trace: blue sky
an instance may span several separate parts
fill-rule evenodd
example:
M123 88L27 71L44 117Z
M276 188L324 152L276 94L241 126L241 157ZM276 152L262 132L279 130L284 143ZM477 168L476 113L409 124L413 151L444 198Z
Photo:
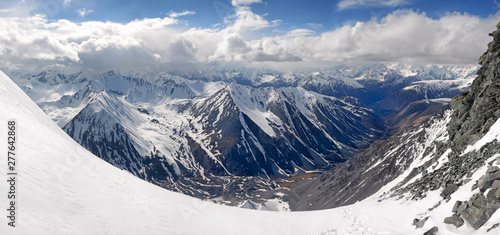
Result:
M353 6L341 9L341 3L350 1L316 0L305 1L301 0L265 0L259 4L252 4L252 8L255 13L266 16L268 20L281 20L279 28L283 30L289 30L297 28L312 27L318 30L331 30L343 25L360 21L367 21L374 17L380 18L398 9L411 9L424 12L430 17L436 19L450 12L466 13L486 18L500 10L500 2L485 0L474 1L466 0L390 0L383 1L371 0L353 0ZM39 7L32 12L46 14L51 19L68 19L74 22L79 22L92 20L125 23L137 19L162 17L167 16L171 12L181 12L190 11L196 13L182 18L189 22L189 26L196 27L209 27L213 25L223 23L224 18L235 12L230 0L165 0L161 1L149 0L140 1L134 0L37 0ZM82 17L78 12L85 8L89 13ZM50 10L49 5L55 5L58 10ZM375 2L389 2L389 5L379 4Z
M431 64L475 64L491 39L487 34L493 30L500 19L500 1L442 0L340 0L336 1L314 0L309 1L287 0L213 0L155 1L111 0L107 1L89 0L1 0L0 5L0 62L4 69L42 69L74 66L96 68L127 67L153 65L177 66L181 64L186 65L288 66L297 67L325 66L342 63L408 63Z

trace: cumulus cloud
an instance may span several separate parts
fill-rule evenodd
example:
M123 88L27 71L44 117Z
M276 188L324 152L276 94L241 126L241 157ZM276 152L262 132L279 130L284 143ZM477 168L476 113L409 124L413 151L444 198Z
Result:
M479 55L486 49L486 45L491 39L487 36L488 32L493 31L495 24L498 20L498 16L483 20L477 17L464 14L452 13L435 20L427 17L425 13L418 13L406 10L407 11L397 11L378 21L374 20L365 23L359 22L353 26L348 25L333 31L324 33L317 37L305 39L312 43L305 43L310 46L306 49L315 52L312 57L320 60L345 61L388 62L443 63L475 63Z
M405 5L409 4L410 3L406 0L341 0L337 5L339 10L349 9L363 7L393 7Z
M99 38L92 38L82 43L78 49L78 56L82 63L89 67L99 68L104 67L131 67L152 64L161 59L161 56L148 51L142 41L133 38L114 35L107 35Z
M78 61L77 45L69 42L60 37L54 36L47 30L43 27L46 22L45 18L41 14L26 18L0 18L0 45L0 60L3 65L15 69L26 67L30 67L36 65L52 65L62 63L69 63Z
M269 63L294 63L301 66L315 66L336 63L367 62L392 62L430 64L475 64L491 39L487 34L493 31L500 18L500 14L485 18L459 13L450 13L437 19L430 18L426 14L409 10L396 11L382 18L353 24L348 24L330 31L319 33L310 29L295 29L276 36L259 36L260 30L275 27L279 22L268 21L264 16L256 14L247 6L235 7L234 15L226 19L225 25L214 28L198 28L182 29L174 26L179 23L176 17L152 18L137 20L127 23L88 21L77 23L66 20L51 21L40 15L25 17L0 17L0 64L11 69L31 68L36 69L43 69L60 66L79 66L95 68L124 67L186 63L197 65L235 63L243 65L265 65Z
M168 47L167 54L169 62L184 63L192 63L196 62L195 57L196 54L198 50L197 46L190 41L189 41L184 38L181 37L174 40L170 43Z
M246 6L236 8L235 14L230 17L226 18L226 23L231 24L224 31L237 32L252 31L259 30L264 28L273 27L278 25L280 21L276 20L271 22L267 21L263 16L253 13L250 8Z
M218 42L217 48L214 54L208 58L212 61L220 60L228 62L239 62L244 61L248 59L247 53L251 51L251 49L245 41L243 40L239 34L234 33L226 36L219 44Z

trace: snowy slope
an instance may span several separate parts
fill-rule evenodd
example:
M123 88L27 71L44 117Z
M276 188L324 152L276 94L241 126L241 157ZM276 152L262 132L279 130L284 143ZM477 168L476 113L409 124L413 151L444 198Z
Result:
M375 196L352 206L322 211L281 213L249 210L217 205L168 191L143 181L106 163L88 152L71 139L54 123L7 77L1 72L0 80L0 106L3 111L0 115L1 127L6 128L5 122L13 118L17 121L18 132L19 182L17 228L6 227L6 218L2 216L0 228L1 234L421 234L437 223L442 234L485 234L486 228L492 226L489 221L481 230L475 231L467 225L457 229L443 225L441 221L430 219L423 228L416 229L410 224L414 217L429 215L433 218L438 218L442 214L448 214L452 205L444 202L438 209L426 211L439 200L438 192L431 193L425 199L418 201L396 201L392 198L378 203ZM0 205L7 206L7 198L3 196L0 200ZM492 222L500 220L500 212L493 215ZM5 161L0 161L0 169L6 169ZM0 175L6 179L6 170L0 170ZM2 131L2 139L6 140L6 131ZM4 181L2 191L6 190Z

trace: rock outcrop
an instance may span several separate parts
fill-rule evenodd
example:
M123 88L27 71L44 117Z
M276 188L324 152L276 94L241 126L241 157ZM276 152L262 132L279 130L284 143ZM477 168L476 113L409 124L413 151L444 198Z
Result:
M464 150L466 146L474 143L487 133L490 128L500 117L500 29L490 34L494 39L488 45L488 50L480 57L479 62L481 66L477 73L477 76L471 86L471 91L463 94L452 99L451 106L454 111L449 128L450 137L454 147L458 150ZM500 27L500 22L497 26Z
M494 40L488 44L488 49L481 57L478 63L482 66L478 71L470 92L464 92L459 96L453 98L449 107L416 126L404 130L383 141L377 141L364 152L315 179L311 179L296 183L292 191L298 199L290 199L292 209L301 210L320 209L352 204L373 194L400 175L405 174L404 179L398 181L396 186L383 194L380 200L391 198L413 200L420 200L434 191L438 192L442 198L433 208L429 208L425 213L430 212L441 205L453 203L453 210L444 218L433 218L458 227L465 225L478 229L484 226L500 207L500 142L498 137L500 131L497 125L493 126L500 118L500 22L496 31L490 34ZM425 221L416 219L413 224L418 228ZM437 228L429 230L426 234L436 234ZM461 192L459 197L454 196L457 191ZM470 197L464 201L464 193Z
M451 195L471 180L472 175L487 164L487 168L485 172L470 189L472 197L466 201L456 201L451 216L445 218L444 222L459 227L463 225L465 221L475 229L481 228L500 207L500 168L494 165L500 158L487 161L498 155L500 148L500 143L495 140L488 142L472 150L466 149L483 138L500 117L500 22L496 31L490 34L494 40L488 45L488 49L481 57L478 63L482 66L478 71L470 92L465 92L460 96L453 98L450 106L453 111L448 127L449 140L438 149L438 153L448 150L447 161L438 169L432 169L432 173L427 173L427 169L423 169L422 177L411 184L396 190L398 196L408 192L412 193L414 200L425 197L426 192L441 189L441 196L448 201L451 200ZM425 165L430 166L441 157L437 155Z

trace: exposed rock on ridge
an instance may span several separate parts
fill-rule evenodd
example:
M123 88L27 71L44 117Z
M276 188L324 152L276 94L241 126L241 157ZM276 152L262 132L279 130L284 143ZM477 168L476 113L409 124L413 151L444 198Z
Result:
M487 133L490 128L500 116L500 29L490 34L495 39L488 44L488 50L479 58L479 63L482 67L477 71L477 77L471 85L471 91L462 95L452 99L451 106L454 111L449 128L450 137L455 147L459 150L464 150L466 146L474 143ZM497 26L500 27L500 22Z
M495 140L487 142L474 150L468 149L487 134L500 117L500 22L496 31L490 34L494 38L492 42L488 44L488 50L479 58L479 63L482 67L477 71L477 77L472 84L470 92L465 92L460 96L453 98L450 105L453 111L448 127L449 141L440 147L437 152L446 152L445 156L436 155L430 160L418 171L422 175L407 186L401 187L406 181L397 186L394 195L403 195L409 192L415 200L425 197L427 191L442 190L440 195L448 202L452 199L452 195L461 187L470 182L472 175L488 164L486 172L472 186L470 199L465 201L451 201L455 205L449 217L444 218L444 223L452 224L460 228L464 223L463 219L476 230L482 227L500 207L500 180L500 172L494 161L499 156L500 143ZM446 162L436 169L429 167L440 160ZM413 177L406 177L409 181Z
M351 204L363 199L375 193L386 184L396 179L394 187L382 195L380 199L393 198L411 200L419 200L437 192L442 197L433 208L423 209L422 213L427 213L443 205L455 205L448 215L437 218L433 218L458 227L466 225L477 230L484 226L490 226L494 221L488 221L500 207L500 137L500 129L497 124L500 117L500 23L491 35L495 39L488 45L488 49L479 60L481 67L473 83L470 91L452 99L450 107L419 125L400 132L387 140L377 142L364 152L315 179L297 183L291 194L291 208L295 210L322 209ZM497 228L493 225L490 230Z

